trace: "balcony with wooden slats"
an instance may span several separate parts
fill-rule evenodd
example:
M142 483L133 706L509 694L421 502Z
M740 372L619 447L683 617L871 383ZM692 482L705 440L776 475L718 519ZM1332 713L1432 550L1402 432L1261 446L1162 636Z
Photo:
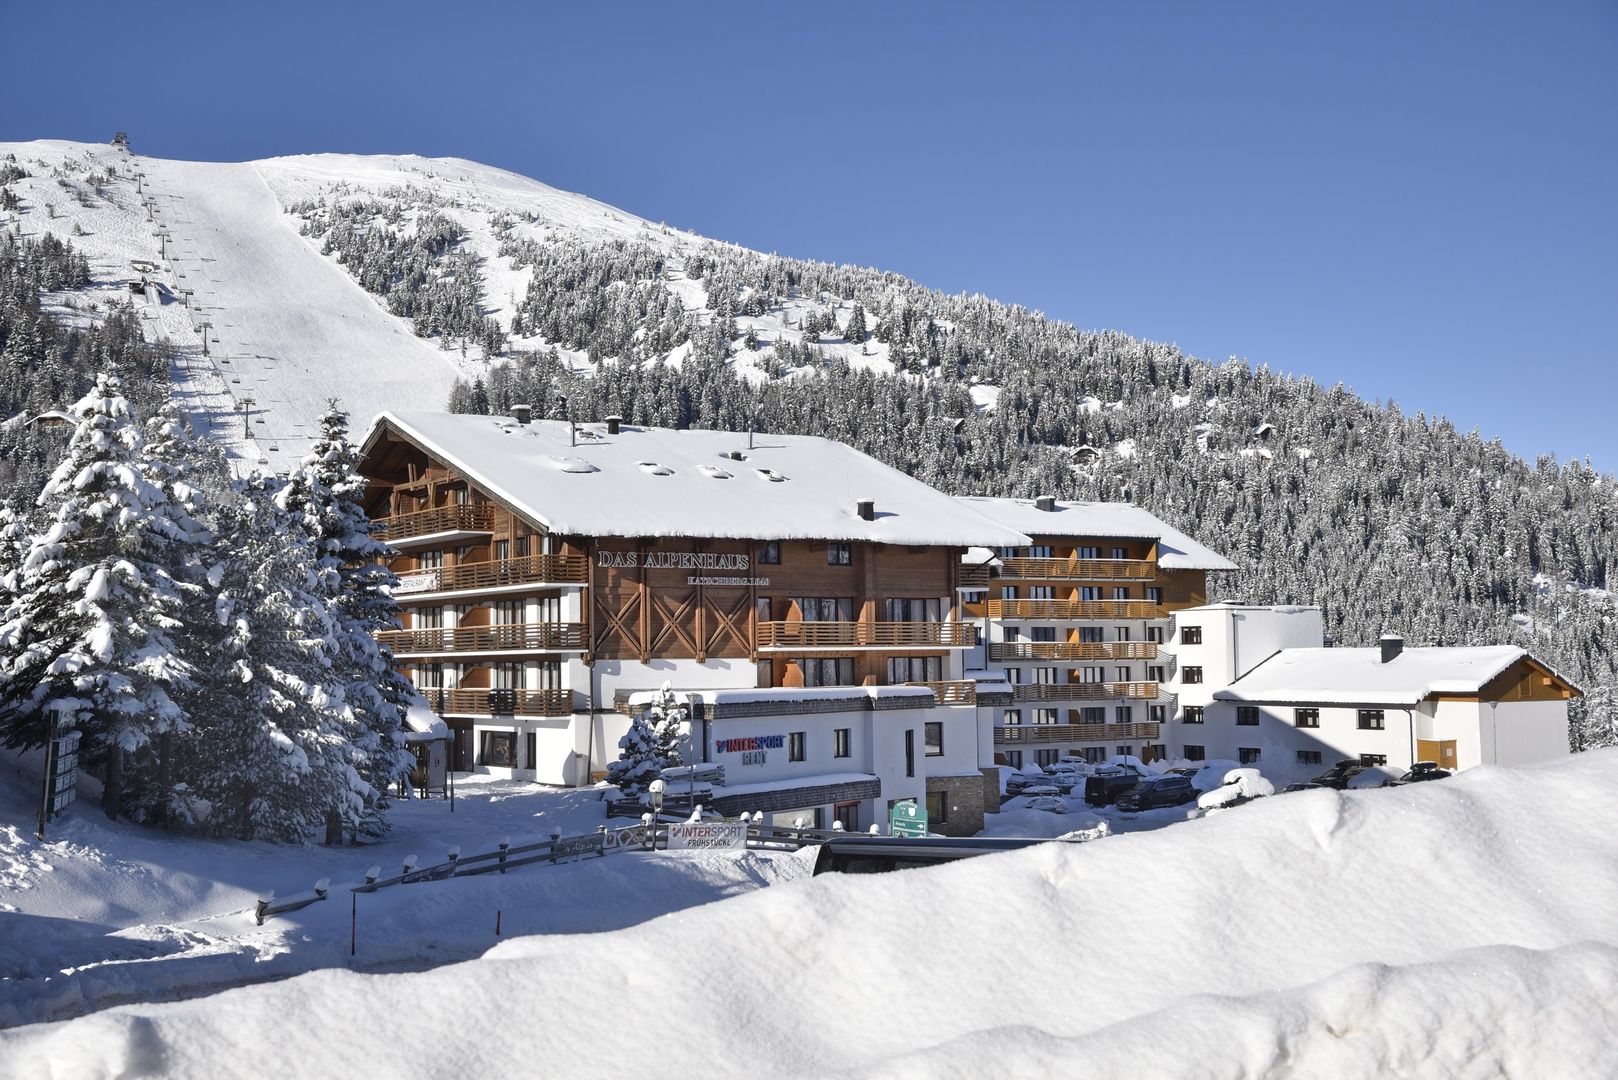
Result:
M1158 645L1151 642L1041 642L1018 641L988 644L989 660L999 662L1012 662L1022 660L1051 661L1112 660L1152 660L1158 657Z
M990 568L986 563L976 565L963 565L959 571L958 584L958 589L976 590L989 588L991 579Z
M1123 724L1028 724L993 727L993 740L996 745L1015 745L1054 742L1101 742L1121 739L1155 741L1161 737L1161 724L1148 722Z
M560 717L572 715L572 691L560 689L423 688L421 692L432 709L441 716L488 716L493 717L518 716Z
M393 594L407 604L414 596L462 591L506 589L528 585L567 584L584 584L588 579L588 560L582 556L542 555L487 561L401 573Z
M910 682L905 685L928 688L933 691L938 704L943 705L974 705L976 701L976 683L971 680L957 680L953 681L924 681Z
M492 504L470 504L451 505L410 513L374 519L371 524L372 535L396 545L400 542L427 537L445 536L449 538L493 532L496 520L496 507Z
M582 623L552 623L503 624L450 628L429 628L378 632L376 636L378 643L392 650L396 657L442 654L465 654L517 652L572 651L585 649L585 632Z
M1161 604L1146 600L1083 600L989 599L984 604L988 617L1042 620L1122 619L1154 619L1167 617L1169 611Z
M1018 702L1042 702L1120 700L1156 700L1159 695L1159 684L1155 682L1074 682L1070 683L1043 683L1021 684L1013 686L1013 699Z
M1002 577L1043 580L1121 580L1134 581L1151 580L1157 576L1157 564L1149 560L1053 558L1021 558L1013 557L1000 559Z
M910 648L966 648L976 644L976 627L970 623L955 621L930 622L888 621L856 622L787 620L783 621L762 621L757 624L758 646L761 650L787 651L862 648L885 649Z

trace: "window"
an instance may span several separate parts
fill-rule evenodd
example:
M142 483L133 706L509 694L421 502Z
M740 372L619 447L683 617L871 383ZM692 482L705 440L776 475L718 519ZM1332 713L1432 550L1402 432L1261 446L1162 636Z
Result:
M907 777L915 777L915 729L906 729L904 733L904 747Z
M1186 626L1181 629L1180 638L1181 645L1198 645L1202 643L1202 628L1199 626Z
M795 661L799 666L803 676L803 686L808 687L835 686L855 686L854 663L853 658L816 658L802 658Z
M792 597L788 602L788 616L790 620L792 608L796 608L798 616L803 622L820 621L852 622L855 618L855 607L853 597Z
M934 824L942 824L947 822L947 808L946 793L942 791L933 791L926 794L926 808L930 826Z
M1115 747L1115 752L1118 756L1125 757L1135 756L1135 746L1128 744L1122 744Z
M1029 598L1036 600L1053 600L1055 597L1054 586L1045 585L1043 586L1033 586L1029 587Z
M1119 642L1129 642L1131 639L1131 628L1127 626L1117 626L1115 629L1115 640Z
M1371 754L1367 753L1360 755L1360 764L1367 768L1383 766L1387 765L1387 759L1385 754Z
M1017 770L1021 770L1023 763L1023 752L1018 750L1004 752L1006 763L1009 767Z
M1320 765L1322 762L1322 755L1321 751L1300 750L1297 753L1297 763L1301 765Z
M834 729L834 758L846 758L851 756L851 728L846 728Z
M482 736L482 764L486 766L510 768L516 768L516 734L511 732L483 731Z
M847 566L852 566L852 543L829 543L827 550L827 559L828 565Z
M1042 685L1055 685L1058 681L1058 669L1050 667L1033 668L1033 682Z
M1238 706L1236 712L1236 725L1241 726L1257 726L1259 722L1259 711L1257 707L1251 706Z
M1182 683L1186 685L1201 684L1203 681L1203 669L1199 666L1187 666L1182 669L1181 676Z
M491 606L491 622L496 625L518 625L523 623L525 619L524 602L520 600L501 600L494 602Z
M1363 709L1358 711L1358 728L1362 730L1384 730L1384 710L1367 710Z
M1148 682L1161 683L1165 681L1165 667L1161 665L1153 665L1147 667L1146 672Z
M1034 710L1033 717L1033 723L1036 725L1055 725L1058 721L1058 710L1053 708L1040 708Z
M1103 628L1096 626L1079 627L1079 642L1084 643L1101 643L1103 640Z
M1107 756L1106 748L1104 747L1087 747L1082 750L1082 755L1087 763L1099 765L1105 763Z
M1096 601L1101 599L1101 586L1080 586L1079 591L1079 599L1083 601Z
M510 541L505 539L493 541L492 550L492 556L494 560L499 561L510 559L511 549Z
M842 825L844 832L856 832L859 828L859 801L837 803L834 807L834 820Z
M1197 745L1187 744L1182 747L1182 752L1185 759L1189 761L1202 761L1206 760L1205 746Z
M1111 548L1111 558L1114 560L1123 560L1128 559L1127 548L1115 546Z
M1162 587L1146 587L1146 598L1149 603L1154 604L1162 604Z
M1238 761L1242 764L1254 764L1259 762L1261 758L1261 752L1260 748L1252 747L1238 747Z
M1017 590L1015 586L1009 585L1004 585L1000 587L1000 598L1003 600L1017 600Z
M1204 707L1198 706L1187 706L1184 710L1182 721L1187 724L1200 724L1204 723Z
M1133 722L1133 707L1128 705L1115 706L1115 722L1119 724L1128 724Z
M757 562L762 565L779 565L781 561L781 553L780 542L772 541L763 544L759 549L757 557Z
M1299 728L1319 728L1319 710L1315 708L1296 708L1295 713L1295 726Z
M937 597L928 598L889 598L884 601L883 620L895 622L935 622L942 621L944 612L943 601Z
M1128 600L1128 588L1125 586L1113 586L1111 598L1115 600Z
M1148 722L1160 724L1166 721L1166 706L1162 705L1150 705L1148 708Z
M1098 684L1105 681L1104 668L1100 666L1086 666L1078 669L1078 682L1086 684Z
M530 552L530 540L528 536L520 536L515 539L514 544L514 552L516 557L521 558L528 556Z
M1097 706L1088 706L1081 709L1081 719L1083 724L1090 725L1101 725L1105 723L1106 712L1105 707Z
M1056 627L1052 626L1029 627L1029 640L1035 642L1052 643L1056 642Z
M1121 665L1115 667L1115 681L1120 682L1130 682L1130 667Z
M417 568L421 570L440 569L443 565L443 553L440 549L433 551L423 551L417 554Z
M924 727L924 753L928 756L942 756L944 752L943 724L939 722L925 722Z
M1022 711L1019 709L1008 709L1003 711L1002 718L1002 725L1007 726L1020 726L1022 723Z
M1150 626L1146 628L1146 642L1156 644L1162 644L1164 640L1164 628L1160 626Z
M1096 560L1100 558L1100 548L1097 546L1080 546L1076 548L1076 558L1086 560Z
M889 657L886 665L888 685L900 685L910 682L936 682L942 679L942 658L934 655L929 657Z
M1053 556L1053 549L1051 545L1033 545L1028 548L1028 557L1032 558L1051 559Z
M800 762L806 760L806 732L791 732L788 736L788 761L793 762Z
M497 689L515 690L525 688L526 665L519 662L501 661L493 664L493 687Z
M1056 764L1060 756L1060 750L1056 748L1040 749L1035 751L1036 762L1043 767Z

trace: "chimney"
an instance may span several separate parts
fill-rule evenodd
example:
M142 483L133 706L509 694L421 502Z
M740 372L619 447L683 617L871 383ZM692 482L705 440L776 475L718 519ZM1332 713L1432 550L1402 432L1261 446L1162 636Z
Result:
M623 417L619 415L610 415L605 418L608 435L619 435Z
M1035 509L1046 512L1054 512L1056 509L1056 501L1054 497L1049 495L1037 496L1034 502Z
M856 504L858 516L862 519L868 521L874 521L875 512L873 499L859 499Z
M1394 634L1384 634L1379 640L1381 655L1381 662L1385 664L1399 656L1403 652L1404 640L1401 636Z
M532 409L529 404L513 405L513 415L519 425L527 425L531 423L532 415Z

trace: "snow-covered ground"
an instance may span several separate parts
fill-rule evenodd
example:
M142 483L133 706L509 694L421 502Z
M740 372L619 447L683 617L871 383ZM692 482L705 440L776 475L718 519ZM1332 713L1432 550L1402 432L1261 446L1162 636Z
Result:
M1477 768L1446 782L1363 792L1308 791L1269 798L1180 826L1077 845L1056 844L895 875L829 875L679 912L606 934L532 936L501 943L479 960L403 975L329 970L170 1005L129 1004L68 1022L0 1034L0 1071L48 1059L54 1078L131 1074L216 1078L261 1075L270 1067L306 1075L593 1075L623 1059L623 1041L648 1040L635 1053L663 1075L746 1076L853 1072L882 1076L1374 1077L1576 1077L1618 1075L1618 864L1610 856L1610 823L1618 813L1618 752L1603 750L1528 769Z
M406 856L416 855L421 866L442 861L452 845L466 855L493 849L503 837L516 844L546 838L555 827L570 835L589 833L607 820L599 793L477 778L459 785L454 813L443 799L395 802L387 839L359 848L250 844L179 837L106 820L92 802L82 802L51 826L43 845L32 834L38 767L8 757L0 767L0 1027L70 1016L122 1001L160 1000L335 965L371 970L418 968L475 957L494 944L497 911L503 935L595 932L617 929L661 914L809 875L812 864L796 856L749 852L742 856L620 852L559 867L531 866L496 875L396 887L357 898L358 952L351 962L349 889L374 864L396 874ZM256 926L254 903L268 889L287 896L307 891L322 876L332 881L331 899Z

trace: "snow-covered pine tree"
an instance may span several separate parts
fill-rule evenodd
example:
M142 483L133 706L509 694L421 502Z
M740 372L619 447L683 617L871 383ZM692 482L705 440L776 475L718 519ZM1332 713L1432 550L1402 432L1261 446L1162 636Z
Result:
M633 717L629 729L619 742L620 758L608 766L608 780L627 794L636 794L658 777L664 769L682 764L680 749L681 731L689 711L665 681L650 705Z
M38 498L47 522L43 532L33 537L13 578L15 597L0 624L0 656L5 678L0 684L0 737L9 747L41 747L48 736L47 710L55 703L73 709L85 737L80 752L88 767L105 771L105 809L143 819L167 813L171 793L160 784L168 763L159 760L156 740L191 727L180 698L194 686L192 667L181 654L175 639L199 604L198 590L171 569L189 564L200 535L196 522L148 478L142 433L132 419L120 378L103 375L71 411L78 421L65 455Z
M411 761L403 739L403 717L414 692L410 682L395 670L392 653L377 643L375 633L399 626L397 605L391 594L397 577L382 561L392 550L371 535L371 524L361 504L365 481L356 471L357 451L347 436L347 414L334 405L322 418L323 431L281 495L281 503L311 541L315 555L315 594L325 599L334 623L327 649L331 664L330 696L347 715L350 763L369 788L362 812L354 817L351 806L336 806L346 828L373 836L385 830L386 791L409 772Z
M218 513L219 556L208 575L214 593L215 637L200 680L207 709L194 711L199 737L188 741L189 769L199 800L208 807L204 827L215 834L298 842L317 834L334 806L347 821L363 818L371 788L350 760L345 715L326 692L333 675L326 645L338 634L332 614L317 588L316 555L308 537L277 500L283 484L257 473L240 482L235 495Z

